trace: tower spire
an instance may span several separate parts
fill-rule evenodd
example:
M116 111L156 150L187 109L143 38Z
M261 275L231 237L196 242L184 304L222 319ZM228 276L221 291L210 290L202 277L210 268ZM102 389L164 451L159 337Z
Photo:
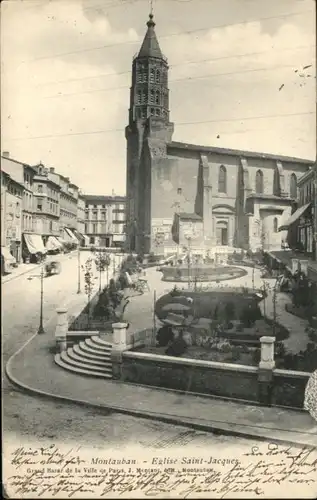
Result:
M140 57L153 57L162 59L163 57L156 35L154 28L155 27L155 23L153 19L153 13L149 13L149 19L146 24L147 24L147 31L144 38L141 48L138 55Z

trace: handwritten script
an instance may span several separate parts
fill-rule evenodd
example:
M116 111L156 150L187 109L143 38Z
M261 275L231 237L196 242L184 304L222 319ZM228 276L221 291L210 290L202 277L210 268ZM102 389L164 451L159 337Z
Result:
M242 450L237 457L202 455L188 456L179 452L175 454L163 454L159 450L156 454L138 453L133 456L108 454L102 452L97 456L77 448L70 448L64 451L54 444L47 447L20 447L12 450L5 468L5 485L9 496L24 498L106 498L116 497L129 498L133 497L188 498L265 497L268 493L277 495L283 491L285 497L297 497L299 492L313 498L317 491L317 453L315 448L309 447L298 448L271 444L263 444Z

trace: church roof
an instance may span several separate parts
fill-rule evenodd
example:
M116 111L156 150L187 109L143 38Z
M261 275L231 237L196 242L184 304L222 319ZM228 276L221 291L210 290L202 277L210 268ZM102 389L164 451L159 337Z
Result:
M154 28L156 23L153 20L153 15L150 13L149 20L147 23L148 28L146 33L140 50L137 57L145 57L164 58L160 48L156 35Z
M286 156L268 153L264 153L252 151L239 150L227 148L223 148L211 146L204 146L192 144L173 141L167 144L168 149L193 151L203 153L211 153L229 155L248 158L257 158L273 160L281 160L281 161L294 163L311 165L315 164L313 160L306 159Z

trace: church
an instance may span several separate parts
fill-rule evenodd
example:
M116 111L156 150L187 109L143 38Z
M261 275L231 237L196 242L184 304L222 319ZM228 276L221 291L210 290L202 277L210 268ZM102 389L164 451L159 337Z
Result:
M270 154L183 143L173 141L174 124L170 120L168 77L168 61L161 51L155 31L155 24L152 13L147 23L147 30L141 47L132 64L132 84L130 90L129 121L125 131L127 143L127 166L126 183L127 205L127 246L129 251L141 253L172 254L179 245L186 246L191 245L192 249L216 250L235 247L253 250L279 250L287 239L287 232L279 229L295 210L297 197L297 181L314 163L308 160Z

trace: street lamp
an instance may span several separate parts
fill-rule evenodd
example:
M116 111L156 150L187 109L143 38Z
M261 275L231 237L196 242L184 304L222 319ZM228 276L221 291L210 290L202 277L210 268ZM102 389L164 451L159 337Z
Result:
M185 236L185 237L188 243L187 261L188 265L188 288L190 288L191 280L191 236L189 235Z
M81 273L80 256L80 246L78 245L77 259L78 265L78 283L77 294L80 294L81 292Z
M41 271L40 275L34 275L29 277L28 280L32 280L35 276L40 278L40 322L37 334L44 334L45 332L43 324L43 302L44 288L43 283L44 285L44 265L41 266Z
M40 281L41 285L40 290L41 288L40 295L40 323L38 331L38 334L44 334L45 332L43 325L43 297L44 289L43 285L44 281L44 265L42 265L41 270Z

